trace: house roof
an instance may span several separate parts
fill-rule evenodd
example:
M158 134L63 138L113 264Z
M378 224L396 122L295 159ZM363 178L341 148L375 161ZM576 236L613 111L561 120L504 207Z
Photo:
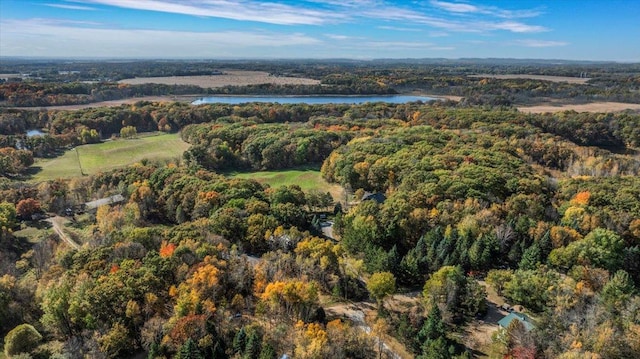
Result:
M374 200L378 203L382 203L386 200L386 196L382 193L378 192L374 193L369 192L365 192L362 198L361 197L361 201Z
M512 321L515 320L519 320L524 326L527 331L531 330L535 327L531 321L531 319L524 314L512 312L503 318L498 322L499 326L504 327L502 328L507 328Z
M90 210L92 210L104 205L107 205L121 202L125 201L125 199L121 194L117 194L112 196L85 203L86 208Z

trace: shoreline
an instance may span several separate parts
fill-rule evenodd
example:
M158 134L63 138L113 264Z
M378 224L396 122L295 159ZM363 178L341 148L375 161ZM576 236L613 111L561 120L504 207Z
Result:
M267 94L259 95L248 95L238 94L234 95L218 94L202 94L180 95L150 96L137 97L80 104L51 106L40 106L24 107L8 106L0 108L15 110L50 111L50 110L67 111L79 110L88 108L111 107L134 104L141 101L156 102L174 102L191 103L197 100L208 97L308 97L330 97L334 96L347 97L386 96L414 96L427 97L437 99L445 99L457 101L463 98L459 96L436 95L432 95L419 92L406 92L408 93L386 94L346 95L338 94L320 94L298 95L271 95Z

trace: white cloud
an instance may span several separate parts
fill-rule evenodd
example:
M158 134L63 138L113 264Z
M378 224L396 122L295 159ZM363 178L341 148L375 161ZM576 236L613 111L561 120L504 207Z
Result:
M267 53L272 57L291 57L291 49L308 46L312 47L322 42L318 39L299 33L286 33L237 31L199 32L130 29L111 29L94 26L86 27L86 24L43 19L0 21L0 52L5 56L85 57L136 57L175 58L179 57L200 58L231 57L256 57L256 54Z
M433 43L423 42L415 42L393 41L372 41L368 42L364 42L364 46L368 47L385 49L394 48L410 49L419 48L429 48L433 46Z
M438 37L445 37L449 36L449 33L441 31L431 31L433 32L429 32L429 36L433 38Z
M544 27L535 25L530 25L520 22L515 21L489 22L485 20L467 19L460 20L450 19L425 15L419 12L396 7L380 7L363 10L362 16L393 21L410 22L418 24L422 24L449 31L456 32L486 32L500 30L518 33L530 33L547 31L548 29Z
M470 13L480 12L480 9L476 6L464 3L455 3L439 1L431 1L431 4L435 6L451 12Z
M421 32L424 30L417 28L400 27L392 26L377 26L378 29L395 31L408 32Z
M430 5L452 13L469 14L478 14L489 15L502 18L520 18L535 17L540 15L543 13L538 10L505 10L497 7L485 6L477 6L466 3L451 2L432 0Z
M401 21L407 24L418 25L425 25L450 31L463 32L482 32L500 30L515 32L538 32L546 30L544 27L509 21L496 24L487 22L486 17L479 19L472 18L463 20L428 15L428 9L421 7L402 7L390 2L379 0L337 0L282 3L247 0L122 0L87 0L83 3L97 4L131 9L162 12L205 17L213 17L244 21L250 21L281 25L319 25L349 22L359 17L390 21ZM431 5L456 13L482 14L503 18L534 16L540 13L529 11L511 11L495 8L481 7L464 3L456 3L433 0ZM312 7L310 3L319 4Z
M70 10L92 11L94 11L97 9L90 7L78 5L64 4L58 4L46 3L45 6L58 8Z
M123 8L180 14L187 15L223 18L242 21L251 21L282 25L317 25L334 22L342 18L341 14L328 11L311 9L272 2L261 2L242 0L212 0L202 1L186 0L182 1L170 0L86 0L86 2Z
M353 39L353 37L348 36L344 35L330 34L325 34L325 36L331 39L336 40L346 40Z
M512 21L506 21L504 22L487 24L487 28L491 30L495 29L496 30L504 30L513 32L518 33L531 33L544 32L549 30L545 27L534 25L528 25L523 23Z
M514 41L515 44L520 46L540 48L545 47L554 47L565 46L569 44L566 42L558 41L540 40L530 39L526 39L524 40L518 40Z

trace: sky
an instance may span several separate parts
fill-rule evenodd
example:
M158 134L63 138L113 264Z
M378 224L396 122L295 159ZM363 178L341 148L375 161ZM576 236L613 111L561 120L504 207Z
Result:
M90 58L227 59L347 58L353 59L406 58L495 58L550 59L640 62L640 0L435 0L413 1L359 0L296 1L282 0L257 1L244 0L0 0L0 57Z

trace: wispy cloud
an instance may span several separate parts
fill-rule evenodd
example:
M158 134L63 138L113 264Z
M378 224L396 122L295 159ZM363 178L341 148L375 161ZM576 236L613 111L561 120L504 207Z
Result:
M395 48L401 48L405 49L410 48L431 48L434 44L427 42L416 42L394 41L370 41L363 44L365 46L376 48L384 49Z
M441 31L431 31L430 33L429 31L429 36L433 38L440 37L445 37L449 36L449 33Z
M521 18L536 17L543 13L539 10L507 10L496 7L486 6L478 6L467 3L451 2L432 0L431 5L435 7L449 12L465 14L471 13L472 14L478 14L489 15L504 18Z
M505 30L510 31L516 33L535 33L548 31L548 29L542 26L524 24L519 22L511 21L504 21L506 22L492 23L485 24L487 25L487 29L492 30Z
M406 32L421 32L424 30L417 28L400 27L392 26L377 26L378 29L395 31Z
M281 25L322 25L336 23L354 22L359 18L375 19L386 21L401 21L406 25L428 26L449 31L462 32L482 32L497 31L524 32L528 33L546 31L544 27L515 21L511 18L539 16L539 12L527 10L513 11L490 7L484 7L463 3L457 3L435 0L430 3L432 7L416 6L409 7L385 0L329 0L325 1L313 0L286 3L248 0L209 0L205 1L185 0L87 0L83 3L106 5L123 8L180 14L193 16L222 18L243 21L250 21ZM448 16L433 16L433 8L445 10L450 13L482 15L482 17L463 18ZM399 31L411 31L409 26L401 26L394 29ZM487 15L504 21L494 22L487 20ZM392 30L394 25L382 25Z
M546 27L535 25L530 25L513 20L496 22L490 22L485 20L471 19L453 19L441 17L430 16L414 10L395 7L381 7L367 9L362 11L362 16L387 20L406 22L425 25L453 32L487 32L501 30L518 33L531 33L548 31Z
M462 3L455 3L440 1L430 1L433 6L441 8L447 11L453 12L464 13L471 13L480 12L480 8L476 6L470 4Z
M569 43L561 41L538 40L532 39L525 39L523 40L514 40L514 44L521 46L538 48L549 47L554 47L565 46L569 44Z
M332 34L325 34L325 36L329 38L334 40L338 40L342 41L343 40L347 40L354 39L353 37L344 35Z
M202 1L186 0L182 1L174 0L85 0L89 3L105 5L138 10L142 10L171 13L187 15L222 18L235 20L260 22L281 25L317 25L334 22L344 18L341 14L329 11L302 7L272 2L264 2L241 0L234 1L226 0L216 0Z
M60 4L46 3L42 5L44 5L50 7L65 9L70 10L92 11L95 11L96 9L92 7L78 5L64 4Z
M317 46L322 41L301 33L290 33L251 31L200 32L130 29L115 29L96 26L86 26L89 24L43 19L0 21L0 31L2 38L0 45L0 53L7 56L100 57L151 57L162 58L183 56L193 58L234 57L255 56L257 50L267 54L271 57L292 57L287 49Z

